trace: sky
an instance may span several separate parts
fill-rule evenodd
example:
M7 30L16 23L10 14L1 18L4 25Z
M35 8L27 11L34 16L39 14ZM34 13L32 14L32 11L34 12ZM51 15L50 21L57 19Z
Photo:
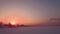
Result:
M5 23L14 22L18 24L28 24L26 25L33 24L37 24L45 21L50 19L51 18L60 18L60 0L0 0L0 21L3 21Z

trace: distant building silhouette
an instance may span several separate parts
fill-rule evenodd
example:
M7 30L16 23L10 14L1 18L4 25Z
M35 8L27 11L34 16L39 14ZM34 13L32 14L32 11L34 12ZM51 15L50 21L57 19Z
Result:
M52 18L49 20L60 20L60 18Z
M60 18L51 18L49 21L48 25L51 25L60 26Z

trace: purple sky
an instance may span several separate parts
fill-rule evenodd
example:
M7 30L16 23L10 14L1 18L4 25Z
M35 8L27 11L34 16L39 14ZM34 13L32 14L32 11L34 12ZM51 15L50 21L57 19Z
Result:
M5 22L9 21L7 22L12 21L16 21L17 23L21 22L19 23L30 24L35 24L37 22L44 22L44 21L49 19L52 18L60 18L60 0L0 0L0 20L1 20Z

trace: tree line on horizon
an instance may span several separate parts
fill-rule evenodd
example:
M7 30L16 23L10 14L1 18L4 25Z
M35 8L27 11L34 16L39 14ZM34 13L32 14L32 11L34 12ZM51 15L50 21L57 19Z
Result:
M60 18L51 18L48 22L44 23L37 24L40 26L60 26ZM11 27L18 27L27 26L23 24L19 25L20 24L12 25L11 23L5 24L4 25L2 21L0 21L0 27L6 26ZM32 24L32 26L33 26L33 25Z
M25 24L18 25L20 24L12 25L11 23L5 24L3 24L2 20L0 23L0 28L5 27L3 26L14 27L20 27L18 26L23 27L24 25Z

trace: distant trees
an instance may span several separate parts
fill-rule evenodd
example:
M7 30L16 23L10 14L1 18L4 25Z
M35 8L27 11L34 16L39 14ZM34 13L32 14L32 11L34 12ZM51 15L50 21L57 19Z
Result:
M21 25L17 24L17 28L18 27Z
M12 27L11 23L9 23L8 26L11 27Z
M24 27L25 25L24 24L18 25L20 24L13 25L9 22L8 24L4 24L2 23L4 22L0 21L0 28L5 27L11 27L9 28L14 27Z
M0 29L2 27L3 23L4 22L0 21Z
M23 24L19 25L22 27L25 25Z

